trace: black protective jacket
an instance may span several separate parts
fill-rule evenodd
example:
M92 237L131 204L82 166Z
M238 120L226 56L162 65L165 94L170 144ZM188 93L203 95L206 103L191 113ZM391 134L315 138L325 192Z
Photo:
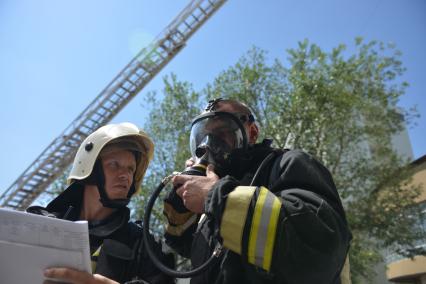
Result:
M232 175L221 178L210 191L205 204L206 217L197 218L198 222L190 224L181 221L172 215L183 215L182 210L165 210L169 221L166 233L167 243L183 255L191 258L194 268L210 258L218 238L225 248L218 261L205 272L191 279L191 283L236 283L335 284L340 283L340 273L347 255L351 236L340 199L329 171L311 156L299 150L280 151L270 148L265 142L251 148L238 167L234 168ZM259 166L270 153L269 160L265 162L253 184L249 187Z
M163 274L155 267L144 248L142 237L142 227L138 224L129 221L130 210L126 207L118 210L106 219L99 222L89 222L89 236L93 273L97 273L121 283L133 280L140 280L131 283L175 283L173 279ZM45 208L37 206L30 207L26 210L31 213L75 221L79 219L80 209L83 193L83 186L74 183L55 199ZM151 241L156 245L154 249L165 264L173 267L174 263L174 259L172 255L162 253L161 246L158 242Z

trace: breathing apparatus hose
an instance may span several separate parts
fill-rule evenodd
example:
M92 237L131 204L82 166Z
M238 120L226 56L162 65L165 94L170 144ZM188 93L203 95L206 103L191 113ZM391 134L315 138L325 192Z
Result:
M196 268L192 270L186 271L180 271L174 270L166 266L159 260L157 256L153 250L153 246L148 238L149 234L149 228L151 212L155 202L159 195L161 191L176 174L172 174L163 179L159 186L155 190L152 195L151 195L146 208L143 220L144 224L143 229L143 239L145 247L154 265L164 273L172 277L179 278L188 278L199 274L205 270L217 259L221 252L222 248L219 242L217 244L210 258L204 263Z

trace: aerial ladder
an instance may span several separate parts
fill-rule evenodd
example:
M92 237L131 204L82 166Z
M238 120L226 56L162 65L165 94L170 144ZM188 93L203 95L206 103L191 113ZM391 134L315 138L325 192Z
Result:
M0 197L0 206L20 210L24 210L59 177L70 165L79 146L86 137L100 127L106 124L138 94L150 81L185 45L187 40L221 7L226 0L192 0L164 30L157 36L149 46L141 50L124 68L77 117L35 160Z

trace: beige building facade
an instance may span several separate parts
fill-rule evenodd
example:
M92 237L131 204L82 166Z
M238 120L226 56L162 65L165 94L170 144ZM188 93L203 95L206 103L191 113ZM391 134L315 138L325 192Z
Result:
M426 256L416 256L412 259L389 255L387 258L387 269L386 273L387 279L393 283L416 284L426 284ZM423 212L422 216L419 216L425 233L424 241L417 245L426 248L426 154L411 163L413 172L412 181L413 185L422 185L422 192L417 201Z

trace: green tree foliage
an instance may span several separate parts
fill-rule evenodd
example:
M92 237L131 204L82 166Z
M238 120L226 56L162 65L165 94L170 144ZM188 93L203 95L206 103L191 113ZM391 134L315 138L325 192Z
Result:
M175 171L183 171L185 162L190 156L189 148L188 144L191 119L198 114L200 107L200 95L193 90L192 85L186 82L179 82L173 73L170 77L166 76L164 79L163 99L159 100L155 91L150 93L146 100L146 109L151 109L149 117L144 129L150 136L155 144L154 157L151 163L143 183L142 189L132 202L134 217L143 218L145 206L149 199L150 195L159 184L163 178L171 174ZM162 212L162 203L157 201L153 209L152 223L150 226L155 234L160 235L164 222ZM159 200L164 196L161 194Z
M408 175L407 160L399 157L391 145L391 136L402 129L403 123L410 124L417 115L416 109L404 110L397 108L398 99L404 94L407 84L399 79L404 71L400 58L400 54L393 46L374 41L367 43L358 38L355 42L353 54L348 55L343 44L327 52L306 40L300 43L297 48L288 50L288 68L281 60L267 61L266 52L257 48L252 48L233 65L222 72L200 92L194 91L190 83L178 81L175 75L165 78L164 98L155 100L154 92L146 102L153 108L145 128L153 138L156 145L155 155L146 183L153 187L161 178L175 170L181 170L189 154L188 134L191 120L206 102L206 98L221 97L237 99L247 103L252 109L260 126L262 137L273 138L276 147L300 148L312 154L325 164L332 173L345 206L353 237L350 255L353 281L359 283L372 278L374 264L382 259L381 252L386 249L396 250L401 254L411 255L418 252L414 250L415 241L421 237L421 233L415 225L418 212L414 204L414 199L419 193L420 188L408 187ZM157 211L157 216L161 219L161 213Z

